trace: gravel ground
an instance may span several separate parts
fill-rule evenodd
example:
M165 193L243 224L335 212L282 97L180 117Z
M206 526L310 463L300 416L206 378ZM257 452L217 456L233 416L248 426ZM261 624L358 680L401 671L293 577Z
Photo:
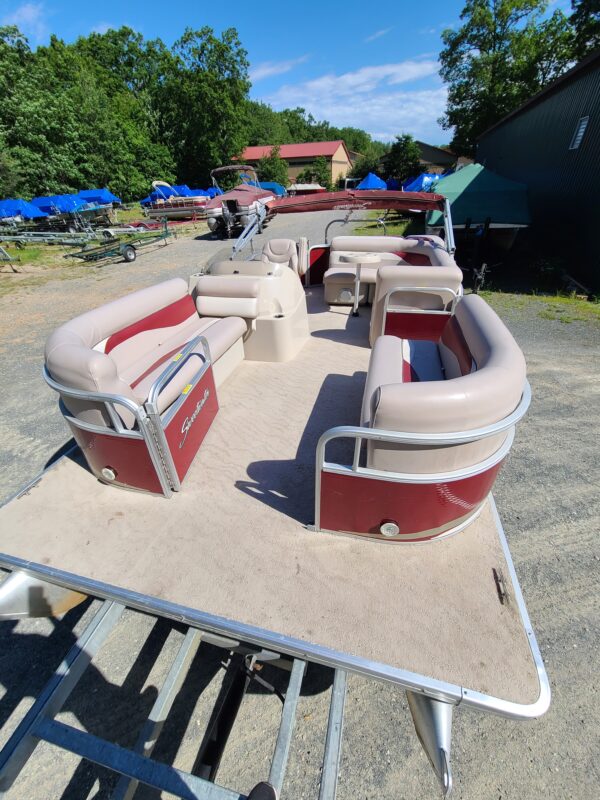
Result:
M456 800L513 800L531 798L590 800L600 795L600 699L598 695L599 602L597 592L600 552L598 546L599 500L598 440L600 325L541 319L537 303L512 304L502 295L491 300L525 351L534 400L519 430L510 458L497 481L495 495L552 686L553 700L549 713L537 722L517 723L463 709L454 714L453 759ZM143 256L133 265L117 264L78 272L74 279L52 281L34 290L19 290L0 299L1 435L2 497L7 497L33 476L65 441L65 429L52 396L40 379L44 339L58 323L92 306L167 277L192 273L224 244L204 239L185 239ZM183 634L165 622L128 611L58 718L120 743L131 746ZM412 728L404 693L392 686L355 677L350 680L345 719L344 746L338 797L418 800L438 796L435 779ZM7 738L98 604L73 609L64 619L0 623L0 745ZM154 755L191 770L200 736L222 682L222 652L203 644ZM281 707L277 699L253 688L244 702L218 776L219 782L244 792L265 775ZM114 783L111 775L42 743L7 797L33 800L107 798ZM306 678L284 793L287 798L316 798L332 672L315 667ZM321 240L326 218L322 215L272 220L267 236L308 234L313 243ZM157 798L156 793L140 789L136 798Z

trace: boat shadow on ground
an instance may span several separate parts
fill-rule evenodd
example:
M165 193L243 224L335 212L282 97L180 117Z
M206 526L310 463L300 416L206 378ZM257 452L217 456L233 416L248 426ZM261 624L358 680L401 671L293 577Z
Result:
M268 460L251 462L246 469L249 480L240 480L235 483L236 488L277 511L305 525L314 522L315 492L315 464L317 443L321 435L330 428L346 425L358 425L360 421L360 412L366 376L365 372L359 371L352 375L330 374L324 380L300 439L295 458L290 460ZM352 463L353 444L348 438L332 441L327 449L327 460L345 464Z
M166 662L174 657L186 629L169 621L127 612L119 624L129 627L128 642L132 639L132 621L135 625L134 643L144 640L131 656L133 647L121 648L123 633L113 632L113 645L107 642L102 667L117 675L116 683L107 679L99 667L91 663L62 708L61 714L72 715L83 730L122 747L133 747L158 695L159 689L152 682L152 673L165 647L163 670L168 668ZM8 723L14 713L40 694L68 651L77 641L77 631L91 618L93 602L91 598L58 619L50 619L52 629L49 634L20 632L18 621L0 621L0 684L5 690L0 702L0 728ZM220 687L209 692L210 711L204 712L212 718L226 696L230 683L227 679L225 663L229 656L229 652L202 641L166 721L159 732L152 758L167 765L173 763L183 743L201 751L203 733L191 744L189 731L196 728L193 718L201 697L215 680L222 680ZM60 796L60 800L79 800L83 797L109 800L114 790L120 775L82 759L74 770ZM326 691L333 683L333 669L310 664L302 686L302 696L310 696ZM266 664L260 674L261 679L281 693L285 693L289 672ZM246 694L272 695L272 691L251 680ZM143 797L159 799L161 792L146 787ZM229 670L239 670L242 659L239 655L230 664ZM199 774L202 766L198 755L191 772ZM182 796L188 790L181 781Z

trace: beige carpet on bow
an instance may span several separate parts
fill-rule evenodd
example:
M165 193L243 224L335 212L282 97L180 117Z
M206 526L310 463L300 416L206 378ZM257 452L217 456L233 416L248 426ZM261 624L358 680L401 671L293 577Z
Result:
M330 310L323 304L321 289L314 289L308 296L312 337L295 360L285 364L244 362L219 391L220 409L180 492L169 500L103 486L74 459L62 458L28 493L0 509L0 552L33 562L326 647L336 651L416 673L518 703L533 703L539 695L539 683L490 506L463 532L446 540L420 545L386 543L309 531L303 526L313 521L315 443L322 432L336 425L357 424L369 354L367 309L354 319L345 308ZM500 604L492 570L501 568L508 588L509 603Z

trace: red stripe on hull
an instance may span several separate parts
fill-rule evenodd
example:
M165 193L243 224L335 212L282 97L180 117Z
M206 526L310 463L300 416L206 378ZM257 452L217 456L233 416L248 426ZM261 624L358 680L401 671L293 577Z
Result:
M436 314L420 313L408 313L387 311L384 334L412 340L421 340L438 341L452 315L440 313Z
M442 535L470 513L475 511L486 498L492 487L502 462L480 474L457 480L431 484L409 484L366 478L359 475L341 474L321 472L321 509L320 528L327 530L365 535L388 541L424 541ZM395 522L401 531L395 539L387 539L380 534L380 526L385 522Z
M118 345L139 333L160 328L166 328L183 323L193 315L198 315L193 301L190 295L186 295L173 303L153 313L117 332L110 336L106 344L105 350L107 354Z

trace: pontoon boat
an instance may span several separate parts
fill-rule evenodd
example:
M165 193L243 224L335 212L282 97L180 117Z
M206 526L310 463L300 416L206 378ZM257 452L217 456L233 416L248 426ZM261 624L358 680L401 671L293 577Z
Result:
M272 770L260 791L279 793L305 662L336 668L320 798L334 798L342 743L341 726L346 674L356 673L391 682L406 689L416 730L446 795L451 790L450 749L452 709L460 705L521 720L543 715L550 703L549 685L491 492L531 398L524 358L510 332L480 296L465 295L451 246L435 236L339 236L321 243L272 238L252 260L219 260L188 280L172 279L96 308L58 327L46 344L44 374L77 445L0 512L0 565L15 571L0 594L0 614L60 611L86 594L182 622L227 648L248 647L254 661L285 658L294 663ZM41 699L0 755L0 790L9 785L41 737L136 779L186 797L244 797L157 763L51 720L60 705ZM441 195L404 195L404 208L448 210Z
M201 194L181 195L172 193L173 187L163 181L153 181L152 186L158 196L149 203L145 205L144 209L147 216L153 219L195 219L204 218L207 204L210 198L207 194ZM161 197L161 191L164 187L172 191L164 192Z
M211 178L214 186L220 190L219 181L229 174L234 174L242 182L229 191L222 192L207 203L207 222L210 230L224 238L230 238L234 231L243 229L249 224L251 217L263 210L263 218L266 204L275 199L273 192L261 188L254 168L246 165L231 165L214 169L211 173Z

